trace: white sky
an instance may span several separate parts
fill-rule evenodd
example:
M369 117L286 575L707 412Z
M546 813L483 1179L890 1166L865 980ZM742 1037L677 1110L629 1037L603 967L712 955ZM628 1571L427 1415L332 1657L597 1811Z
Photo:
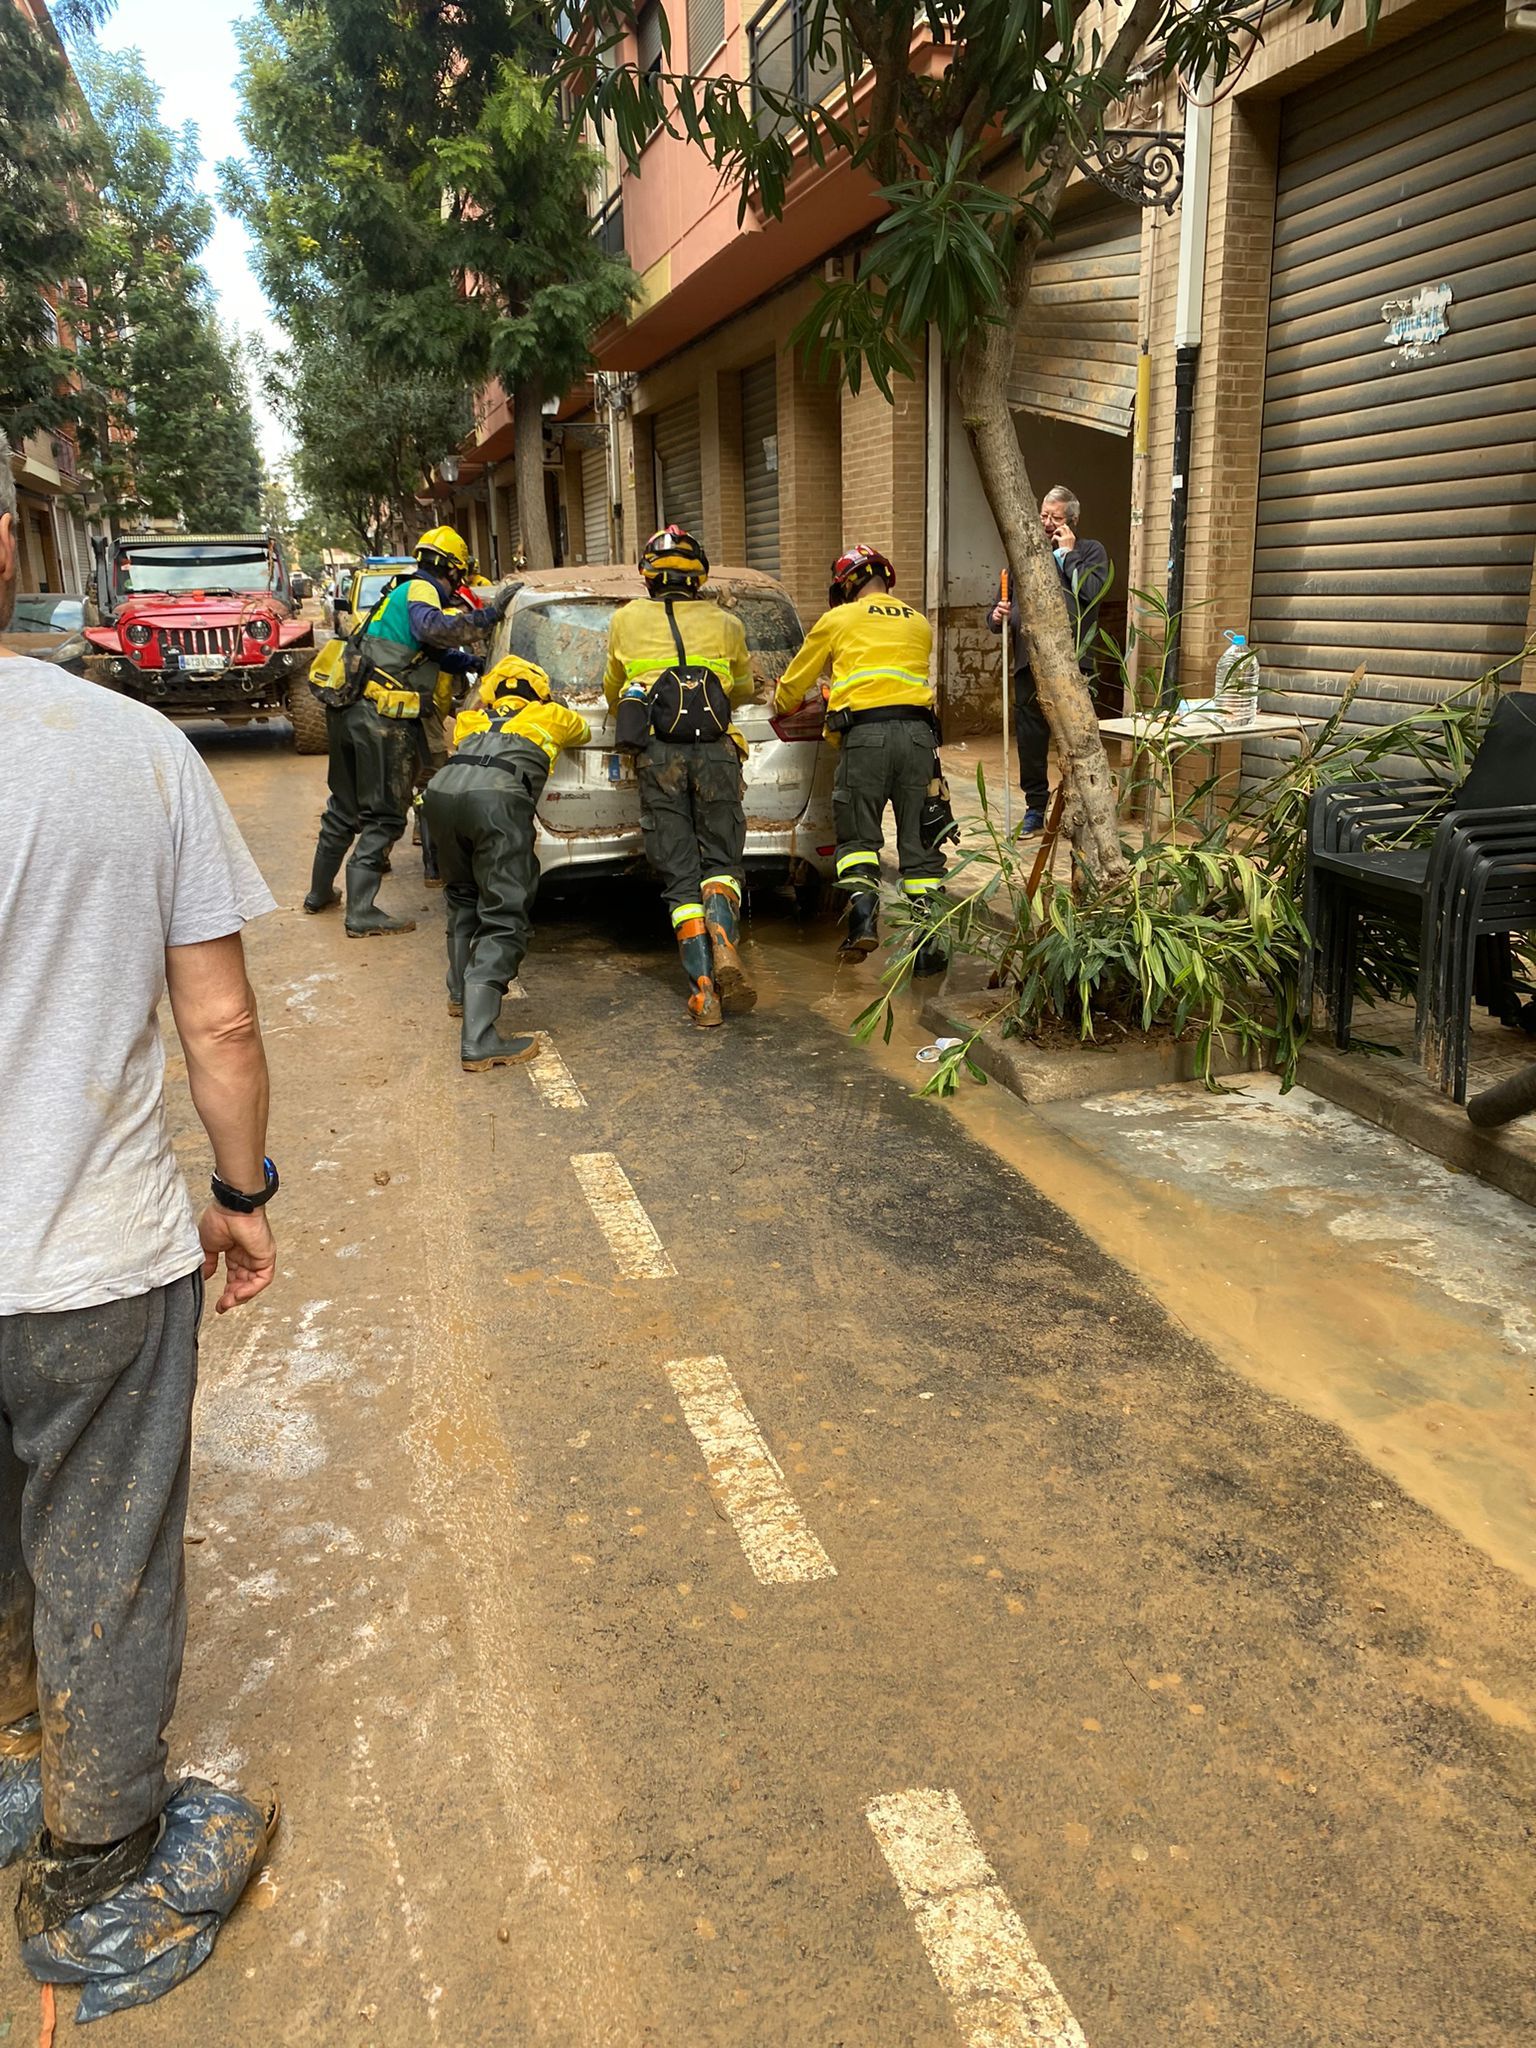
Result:
M247 10L247 0L118 0L116 11L97 39L111 51L137 47L142 53L150 76L161 91L163 117L175 128L190 122L196 125L203 157L200 185L217 209L217 226L202 260L218 299L222 319L244 332L275 342L279 335L247 260L248 238L243 228L218 207L217 165L224 157L245 154L236 123L239 101L235 83L239 62L232 26ZM259 443L269 466L276 467L288 453L288 438L257 388L252 389Z

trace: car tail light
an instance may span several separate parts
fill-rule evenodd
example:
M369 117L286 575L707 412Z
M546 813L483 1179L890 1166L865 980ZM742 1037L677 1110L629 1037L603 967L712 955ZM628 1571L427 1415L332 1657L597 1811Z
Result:
M819 695L792 711L775 715L770 718L771 729L781 741L819 741L823 734L825 706Z
M148 644L152 637L152 629L141 623L129 623L124 630L124 637L129 646L142 647Z
M272 622L262 616L247 621L245 630L249 638L254 641L264 643L270 640L272 635Z

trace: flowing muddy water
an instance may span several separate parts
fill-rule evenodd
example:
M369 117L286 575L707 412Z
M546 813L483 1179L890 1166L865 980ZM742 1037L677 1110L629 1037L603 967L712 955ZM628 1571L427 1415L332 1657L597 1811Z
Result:
M1272 1393L1343 1429L1369 1461L1501 1565L1536 1585L1536 1230L1525 1204L1465 1177L1299 1088L1282 1097L1274 1078L1262 1075L1225 1097L1183 1086L1029 1107L996 1084L963 1083L958 1097L936 1106L1057 1204L1142 1281L1168 1311L1226 1363ZM874 972L836 963L834 935L823 925L802 933L760 926L763 1002L802 1002L845 1029L879 990ZM927 988L899 997L890 1044L874 1041L871 1056L915 1089L924 1075L914 1055L933 1036L918 1020Z

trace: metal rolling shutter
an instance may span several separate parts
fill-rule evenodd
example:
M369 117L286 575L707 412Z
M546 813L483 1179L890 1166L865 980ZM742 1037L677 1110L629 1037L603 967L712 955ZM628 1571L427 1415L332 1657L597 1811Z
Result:
M780 572L780 532L777 427L777 362L772 357L741 372L742 462L747 566L777 576Z
M703 524L703 498L698 401L694 398L655 413L653 419L658 525L677 524L698 534Z
M1009 391L1009 406L1125 435L1131 431L1136 381L1141 233L1140 214L1124 206L1109 206L1062 220L1056 239L1041 249L1017 342Z
M610 558L608 453L604 447L582 449L580 459L583 523L584 560L589 565L606 564Z
M1329 710L1358 663L1368 668L1352 723L1390 723L1415 706L1436 702L1521 649L1530 602L1536 502L1536 38L1502 33L1499 12L1479 9L1384 51L1285 104L1282 125L1251 625L1270 683L1288 708ZM1443 339L1390 348L1383 308L1444 284L1451 290Z

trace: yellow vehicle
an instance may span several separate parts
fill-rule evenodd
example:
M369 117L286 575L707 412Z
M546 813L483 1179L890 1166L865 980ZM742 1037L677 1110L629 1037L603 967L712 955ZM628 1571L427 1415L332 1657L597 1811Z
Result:
M366 559L351 572L345 598L335 628L342 637L352 634L364 620L387 588L398 577L416 570L414 557L371 557Z

